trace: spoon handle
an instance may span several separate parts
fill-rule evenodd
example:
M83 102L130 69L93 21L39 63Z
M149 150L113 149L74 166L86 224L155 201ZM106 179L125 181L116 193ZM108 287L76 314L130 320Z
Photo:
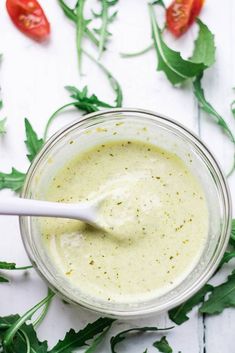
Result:
M94 205L85 202L83 203L64 203L36 200L20 198L8 198L10 199L0 200L0 215L12 215L33 216L56 217L64 218L77 219L91 224L95 223L95 218L96 214Z

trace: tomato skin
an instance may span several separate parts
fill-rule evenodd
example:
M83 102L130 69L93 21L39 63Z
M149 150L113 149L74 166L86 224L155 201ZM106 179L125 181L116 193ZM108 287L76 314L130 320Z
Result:
M192 7L190 16L188 26L190 26L195 20L198 16L203 6L205 0L194 0L193 7Z
M26 35L31 38L39 42L41 42L47 39L50 33L50 25L44 12L37 0L6 0L6 7L9 15L12 21L17 28Z
M184 33L185 33L195 20L199 14L204 3L204 0L173 0L173 1L166 11L166 19L167 27L174 36L179 37Z

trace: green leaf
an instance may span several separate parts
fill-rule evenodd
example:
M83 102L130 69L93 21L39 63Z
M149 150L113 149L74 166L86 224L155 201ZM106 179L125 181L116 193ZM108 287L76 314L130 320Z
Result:
M224 254L222 259L219 265L218 270L226 263L228 263L231 259L235 258L235 252L225 252L225 254Z
M150 44L150 45L141 50L134 52L121 52L120 55L122 58L127 58L140 56L150 51L154 48L154 44Z
M44 135L44 140L46 140L48 131L50 126L55 119L61 111L62 111L68 107L73 106L82 111L89 113L97 111L101 108L112 108L112 106L107 103L103 101L99 100L97 96L93 94L90 97L88 94L88 89L86 85L82 90L80 90L73 86L66 86L65 88L69 91L70 95L70 97L76 100L63 106L56 110L51 116L48 120L48 121L45 128Z
M76 22L76 43L77 49L78 63L79 71L81 74L81 69L82 51L82 43L84 35L85 27L84 15L83 15L85 0L80 0L77 2L76 9L76 13L77 17Z
M109 0L101 0L101 9L100 13L95 13L93 10L93 15L96 17L100 17L101 19L101 27L99 28L94 29L95 32L99 34L99 58L101 58L101 56L104 50L105 50L105 46L108 41L108 38L112 35L109 31L109 24L111 24L115 19L117 15L117 11L116 11L111 14L109 12L110 7L111 7L117 4L118 0L111 1Z
M213 107L206 99L204 93L201 83L202 75L201 75L197 77L196 78L193 83L194 90L194 94L197 99L200 106L202 110L203 110L207 113L214 118L214 120L226 134L232 142L233 143L235 144L235 140L233 134L230 129L226 122L223 118Z
M156 0L154 1L150 4L155 5L159 5L162 6L165 10L166 8L166 7L163 1L164 0Z
M105 102L100 100L94 93L90 97L88 94L88 89L86 85L82 90L80 90L73 86L66 86L65 88L69 91L70 95L74 100L74 101L63 106L56 110L51 116L48 120L48 121L45 128L44 135L44 140L46 140L48 131L50 126L59 113L68 107L73 106L82 111L89 113L97 111L102 108L112 108L112 106Z
M125 330L120 332L116 335L112 337L110 341L111 347L111 352L113 353L117 353L117 351L115 349L117 344L118 344L127 338L130 333L136 333L141 332L139 333L150 332L163 331L172 329L174 327L165 328L149 327L143 327L139 328L133 328Z
M24 183L25 178L25 174L20 172L14 168L12 168L12 170L10 174L0 172L0 190L5 189L10 189L17 192L18 191L20 191Z
M0 103L0 108L1 110L3 106L3 102L1 98Z
M4 346L3 342L4 352L7 353L23 352L38 353L47 353L47 341L41 342L39 341L33 326L30 324L25 324L25 322L17 332L15 336L11 346L9 347ZM4 317L0 317L0 337L4 342L4 337L7 330L12 326L20 319L20 315L11 315ZM27 348L29 349L27 352Z
M230 239L229 243L235 248L235 219L233 219L232 222L232 227L230 237Z
M197 75L201 74L206 67L203 63L194 63L190 61L185 60L181 57L180 53L169 48L165 43L162 38L161 31L157 23L152 5L149 3L150 20L151 18L152 35L158 59L158 65L157 70L165 73L169 81L173 84L177 84L181 83L190 78L196 77Z
M108 328L104 330L101 334L96 337L90 345L85 351L84 353L92 353L96 352L96 350L98 346L102 341L107 333L110 327L108 327Z
M12 263L0 261L0 270L25 270L31 268L32 268L32 266L16 267L16 264L14 263ZM5 276L4 278L1 274L0 278L0 282L9 282L9 281Z
M199 33L194 45L194 49L192 57L189 59L195 63L201 63L205 64L206 67L209 67L213 65L215 61L215 53L216 49L214 41L214 36L206 25L199 19L197 19L197 22L199 26Z
M84 52L93 62L97 64L107 77L110 83L110 84L116 95L115 102L115 107L122 107L123 96L122 89L119 83L115 77L112 74L102 63L98 61L91 55L87 52L85 50Z
M34 328L32 324L23 324L17 333L12 344L11 349L15 352L26 352L25 346L30 348L29 352L32 353L47 353L48 351L48 345L46 341L41 342L38 338ZM24 339L26 338L27 340Z
M0 269L3 270L25 270L33 267L31 265L27 266L20 267L16 267L16 264L14 263L12 263L0 261Z
M16 264L14 263L4 262L0 261L0 269L11 270L16 268Z
M5 127L6 121L8 119L5 118L1 120L0 121L0 134L5 134L6 132L6 125Z
M234 307L235 307L235 272L234 270L230 276L229 275L227 281L216 287L214 287L214 289L207 301L204 302L200 309L199 309L201 313L210 314L218 314L222 312L225 308Z
M63 0L58 0L58 2L64 13L68 18L74 22L76 22L76 18L77 18L75 11L68 6Z
M186 315L193 309L193 307L203 302L204 298L208 292L212 292L213 290L213 286L207 284L199 290L195 295L186 301L186 302L175 308L170 310L168 313L171 320L177 324L180 325L189 319L190 318Z
M160 351L158 352L167 353L173 353L173 351L168 342L166 338L166 336L163 336L160 340L153 343L153 346L157 348Z
M111 108L111 106L107 103L100 100L98 98L94 93L90 96L88 96L88 90L87 86L84 87L82 91L73 86L66 86L65 88L69 91L70 95L72 98L77 100L77 104L75 106L79 109L83 110L88 113L96 111L103 107L106 108Z
M50 353L72 353L72 351L76 349L85 345L86 345L87 341L93 338L107 328L111 326L114 320L113 319L105 318L100 318L94 322L89 324L83 329L78 332L76 332L72 329L65 335L64 339L59 341L49 352Z
M27 353L30 346L34 347L29 352L42 353L47 352L47 344L44 342L42 343L38 341L32 325L25 325L26 321L30 320L35 313L49 301L50 301L54 295L53 291L49 291L49 293L46 297L33 307L26 312L26 313L21 316L17 316L16 320L7 328L2 337L2 344L4 348L4 352L12 352L12 346L14 348L15 343L19 335L22 341L22 334L23 332L23 337L26 341L25 342L27 346ZM1 326L1 322L7 318L0 318L0 328ZM18 352L22 352L22 350L13 350ZM12 319L12 316L9 317Z
M231 111L233 115L234 119L235 117L235 100L233 100L230 106L231 107Z
M58 2L65 15L76 24L77 20L77 15L75 9L71 9L63 0L58 0ZM84 31L87 37L97 46L99 45L99 42L95 36L92 31L91 32L87 26L87 22L84 18Z
M32 126L28 120L29 119L25 119L25 126L26 140L24 141L29 153L27 156L30 162L33 160L42 147L44 143L43 139L39 139L36 133L33 129Z
M5 277L4 278L1 274L0 279L0 283L5 283L10 281Z

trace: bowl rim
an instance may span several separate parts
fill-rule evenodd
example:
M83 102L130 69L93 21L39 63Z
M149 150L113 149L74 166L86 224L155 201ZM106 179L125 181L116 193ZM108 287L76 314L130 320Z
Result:
M85 115L62 127L47 140L42 148L36 156L28 169L20 197L25 197L29 186L31 178L44 155L51 147L59 141L61 136L88 121L94 120L97 118L118 113L127 114L139 114L143 118L157 122L157 120L169 125L167 127L175 128L186 137L189 142L197 147L209 163L213 170L216 174L218 179L223 199L224 210L226 211L224 215L226 222L223 241L220 245L219 254L217 249L210 262L203 273L196 282L191 285L187 292L176 298L170 305L166 303L159 308L155 307L145 308L139 308L131 311L102 308L79 300L75 301L63 293L47 279L38 266L37 261L34 260L31 247L25 235L24 224L23 220L28 217L22 216L19 217L20 232L26 252L33 266L47 284L58 294L65 298L70 302L90 310L114 317L126 318L141 317L166 311L179 305L187 300L195 294L211 277L214 273L226 249L230 236L232 216L232 206L230 190L225 176L218 162L211 151L206 145L196 134L179 122L164 115L150 110L134 108L113 108L96 111ZM217 252L217 258L211 263ZM219 239L221 242L222 233Z

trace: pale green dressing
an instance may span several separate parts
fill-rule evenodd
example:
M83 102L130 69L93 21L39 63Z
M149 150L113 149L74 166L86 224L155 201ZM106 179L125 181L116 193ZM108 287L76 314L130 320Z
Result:
M62 219L41 219L43 239L46 250L61 274L74 286L86 294L94 297L116 302L140 301L154 297L168 291L185 279L198 262L207 238L208 228L208 212L204 194L200 184L179 157L155 146L137 141L116 141L97 146L78 156L63 167L48 186L47 199L59 202L77 202L91 199L106 194L106 199L100 208L101 216L108 225L108 233L93 229L82 222Z

